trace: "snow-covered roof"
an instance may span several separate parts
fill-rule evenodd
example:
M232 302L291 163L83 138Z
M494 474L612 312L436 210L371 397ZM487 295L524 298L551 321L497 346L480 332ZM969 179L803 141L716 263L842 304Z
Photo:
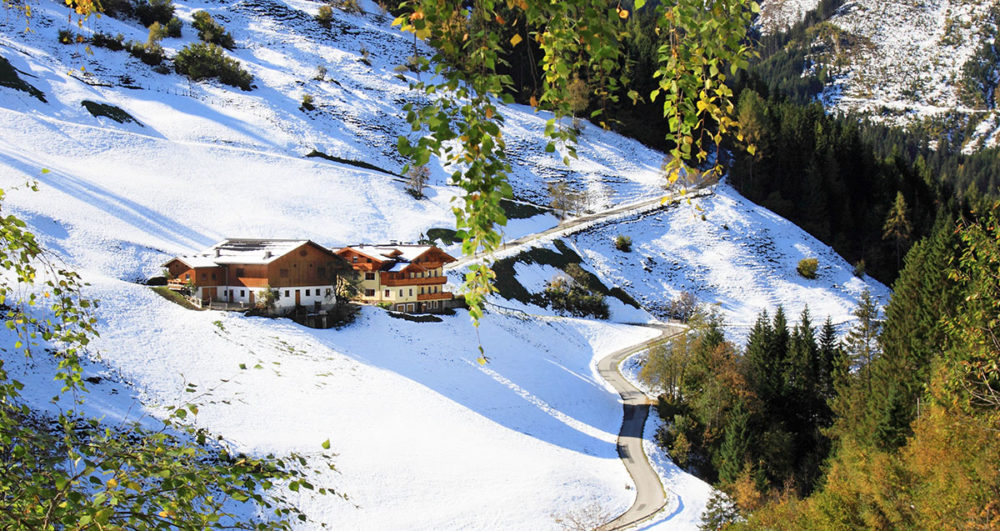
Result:
M348 248L380 260L398 260L407 262L411 262L421 255L435 247L431 245L405 244L399 245L362 245L350 246Z
M252 264L263 265L268 264L305 244L311 240L283 239L265 239L231 238L222 241L199 253L187 255L180 255L175 258L194 268L215 267L219 265L238 264Z

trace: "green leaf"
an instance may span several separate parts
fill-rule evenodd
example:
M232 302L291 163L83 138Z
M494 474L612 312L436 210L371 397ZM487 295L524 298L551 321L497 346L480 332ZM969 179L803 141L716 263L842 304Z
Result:
M322 448L326 450L330 449L330 440L328 439L321 444Z

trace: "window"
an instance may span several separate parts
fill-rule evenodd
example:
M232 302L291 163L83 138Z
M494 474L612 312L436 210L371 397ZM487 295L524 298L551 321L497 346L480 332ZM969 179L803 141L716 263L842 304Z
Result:
M237 268L236 271L236 276L239 277L244 277L245 275L245 269L243 268Z
M413 296L413 289L411 288L409 288L409 296Z
M353 256L352 259L352 263L356 263L358 262L358 258L357 256Z
M245 290L240 290L240 296L241 298L245 296Z
M201 279L204 280L208 277L207 276L205 272L201 273Z
M310 289L306 289L305 291L305 295L308 296L310 296Z
M285 290L284 295L285 297L289 297L290 296L290 292L289 290Z
M374 297L375 295L375 290L373 289L366 289L365 292L365 296L368 297Z
M372 263L372 259L371 258L367 258L366 261L368 263Z
M390 295L390 290L384 290L384 297L388 298Z
M211 272L211 277L214 281L216 278L216 273L214 272L212 274Z
M308 255L308 253L306 249L303 249L299 251L299 256L304 257Z
M401 288L399 291L399 296L402 297L403 295L403 291Z
M279 277L283 278L287 278L289 275L289 273L288 269L280 269L279 272Z
M186 281L190 281L191 277L190 279L190 274L185 274L185 279Z
M421 295L424 294L425 290L424 287L421 287L420 289L420 293Z
M375 273L373 272L366 272L365 275L365 280L375 280Z

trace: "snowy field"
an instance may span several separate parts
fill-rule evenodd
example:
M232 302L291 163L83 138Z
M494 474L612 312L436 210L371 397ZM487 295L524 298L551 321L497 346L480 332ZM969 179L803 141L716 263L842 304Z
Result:
M348 501L301 496L300 504L317 520L343 529L553 528L559 515L596 505L615 515L630 506L635 492L614 448L622 413L618 395L596 375L595 361L609 352L650 337L650 330L611 323L491 311L478 334L492 363L478 366L477 333L461 312L438 323L412 323L370 308L345 330L310 330L287 321L183 310L141 286L170 256L199 250L225 237L308 238L328 246L392 240L412 241L431 228L452 226L451 201L457 192L445 182L446 171L435 164L426 200L413 201L396 175L404 164L394 152L397 136L409 132L399 107L418 98L393 72L412 52L412 40L395 33L373 3L362 2L366 15L336 14L333 30L324 30L312 19L321 2L251 0L233 3L175 1L185 36L163 42L170 56L196 38L190 24L192 12L205 8L233 34L238 47L231 53L255 76L252 92L156 72L124 53L56 43L56 31L105 32L144 42L147 32L136 23L93 18L78 29L58 2L38 4L28 35L14 16L0 21L0 52L47 101L0 86L0 186L9 192L3 208L25 219L44 244L91 283L87 295L101 300L99 337L87 375L97 376L89 406L110 421L160 415L162 406L187 402L184 385L195 382L205 393L196 422L240 449L255 453L298 451L316 458L323 440L330 440L337 472L315 480L349 496ZM571 239L588 269L654 307L681 290L693 290L705 302L719 302L735 324L762 306L784 303L790 313L807 300L815 315L846 316L862 283L844 277L834 254L782 220L722 190L706 202L708 223L696 222L688 208L636 218L620 228L603 227ZM558 178L590 193L592 210L662 195L661 154L593 126L585 127L577 161L567 168L543 147L544 114L516 105L504 111L516 196L546 204L546 182ZM796 279L793 259L811 252L821 257L820 292ZM118 106L140 122L123 124L87 113L83 99ZM508 240L553 226L556 218L542 215L513 222L504 232ZM21 366L40 408L53 393L37 367ZM667 527L695 525L694 491L679 498L689 510L665 514ZM609 240L618 231L632 231L635 250L629 257L616 257ZM650 314L623 306L611 310L616 321L647 321ZM774 265L748 250L759 240L776 242ZM380 171L304 156L312 150L385 169ZM535 289L554 271L523 272ZM298 109L304 93L315 97L316 112ZM650 274L637 263L648 255L660 264ZM39 192L9 189L37 179ZM717 232L720 223L729 223L732 233ZM886 288L869 283L883 299ZM328 70L317 80L317 65Z

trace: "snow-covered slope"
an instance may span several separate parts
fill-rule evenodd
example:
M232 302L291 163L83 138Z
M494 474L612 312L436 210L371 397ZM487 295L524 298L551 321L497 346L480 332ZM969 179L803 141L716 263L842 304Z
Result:
M840 40L852 42L845 48L830 46L827 64L846 61L843 68L834 68L835 81L824 94L830 104L839 109L850 110L879 111L884 107L895 111L925 116L956 108L963 110L958 99L958 82L962 68L980 46L979 34L991 7L991 2L960 0L910 0L887 2L876 0L845 2L830 22L850 35Z
M788 28L801 20L807 12L815 8L820 0L763 0L759 2L761 10L756 23L762 34L771 34Z
M135 283L157 274L168 256L200 249L224 237L305 237L326 245L415 239L430 228L452 226L450 204L457 191L445 185L445 171L434 166L427 200L412 200L396 176L403 162L394 152L397 136L410 132L399 111L404 102L421 100L393 70L413 52L413 41L393 31L374 3L362 2L365 15L337 12L332 29L323 29L312 18L322 3L303 0L247 0L231 3L197 1L174 3L185 24L183 38L163 41L169 55L196 39L189 24L192 12L205 8L237 38L233 55L254 75L256 87L250 91L158 73L124 53L56 43L58 29L118 34L144 42L147 32L136 23L93 18L77 29L59 2L43 3L33 10L32 33L23 33L24 20L0 20L0 54L20 71L19 77L44 93L45 102L27 93L0 86L0 186L6 190L37 178L41 190L9 192L3 208L24 218L45 244L90 282L89 295L102 300L95 362L87 370L104 378L92 388L91 407L111 419L159 412L158 405L182 402L187 381L209 390L196 421L244 451L314 453L329 438L339 472L316 480L350 496L348 501L302 495L301 503L318 521L345 528L549 528L561 514L596 505L613 514L632 503L631 481L617 457L614 438L621 421L620 398L599 379L593 364L602 354L649 337L648 330L619 324L491 312L478 332L492 363L478 366L477 334L462 313L438 323L411 323L368 308L357 323L342 330L315 331L283 321L183 310ZM591 125L584 130L577 160L568 168L543 149L545 115L515 105L504 110L515 192L519 199L545 203L545 181L559 178L589 192L592 210L661 195L660 154ZM675 247L699 247L702 259L678 252L679 266L700 272L684 280L664 276L658 286L632 266L609 266L607 244L597 232L579 237L574 245L608 283L630 280L634 296L661 301L681 289L694 289L706 303L716 294L735 309L743 292L722 290L705 272L727 261L726 240L673 215L635 220L637 248L653 254L664 233ZM785 255L767 283L746 291L755 304L795 304L804 297L784 264L795 254L781 246ZM765 229L790 234L789 243L801 241L794 228L741 203L746 215L728 222L751 236ZM85 100L112 105L132 115L138 124L93 116L80 104ZM507 239L542 228L555 219L544 214L507 228ZM828 308L849 308L858 289L827 289ZM366 167L305 157L313 149ZM33 388L40 408L53 392L41 380ZM677 513L668 525L692 527L698 516ZM299 110L304 93L314 96L317 111ZM645 317L638 311L620 315L622 321ZM809 241L808 251L826 257L819 245ZM323 80L316 79L318 65L327 68Z

